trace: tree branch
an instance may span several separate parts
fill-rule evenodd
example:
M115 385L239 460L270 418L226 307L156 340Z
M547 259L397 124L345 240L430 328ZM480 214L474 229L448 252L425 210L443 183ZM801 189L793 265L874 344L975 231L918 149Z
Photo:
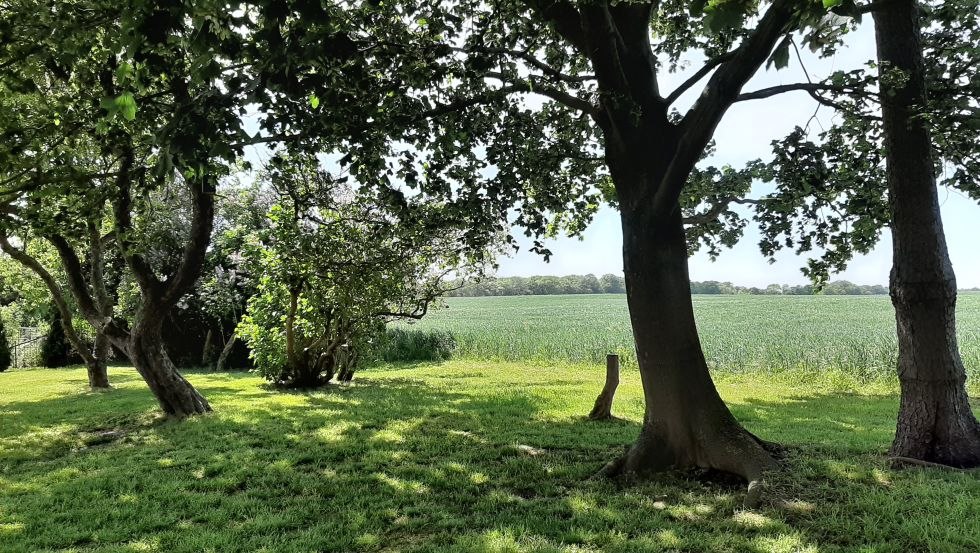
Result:
M728 196L713 204L707 211L683 218L684 225L692 225L707 224L714 221L734 203L739 204L759 204L765 201L745 198L741 198L734 196Z
M695 85L717 67L717 66L730 60L734 57L735 52L731 51L707 61L696 73L685 81L673 91L665 98L665 102L668 106L673 104L681 95Z
M5 253L25 267L34 272L44 283L49 291L61 317L61 323L68 340L77 353L81 356L85 363L91 365L95 359L85 346L73 325L73 317L61 287L47 269L35 258L26 252L11 245L6 234L0 234L0 247Z
M803 91L807 92L813 96L816 92L827 91L842 93L853 94L860 92L863 94L874 95L869 92L852 89L844 86L840 86L827 83L795 83L791 84L779 85L740 94L735 98L734 102L738 102L768 98L783 93L797 91Z
M89 255L90 271L90 284L95 293L95 298L102 313L106 315L111 306L111 301L105 284L104 275L104 261L103 238L96 223L92 218L87 221L87 227L89 235L89 247L90 251ZM99 220L101 220L101 213L99 213Z
M545 76L550 77L555 80L563 81L571 83L582 83L596 80L595 75L588 74L584 75L569 75L541 61L532 55L527 51L502 48L468 48L450 47L452 51L470 54L471 53L477 53L500 54L518 58L524 61L543 72Z
M167 310L178 302L180 298L191 289L198 278L205 261L207 249L210 244L214 221L215 203L213 185L208 178L202 177L202 183L186 182L192 203L192 216L190 233L178 270L163 283L164 290L161 300L161 308Z
M654 214L665 214L676 207L680 192L683 188L692 169L700 158L721 118L737 97L742 87L765 61L780 38L786 33L793 16L794 0L775 0L763 16L755 30L735 50L731 59L721 64L711 77L699 99L683 119L680 126L681 132L678 148L654 194L650 208Z
M587 101L550 86L539 83L526 82L514 83L505 75L495 72L489 72L485 75L490 78L494 78L506 83L511 82L508 88L516 92L525 92L539 94L547 97L570 108L589 115L597 115L597 110L595 106Z
M132 199L131 195L132 179L132 170L135 156L132 146L127 145L122 155L120 171L116 181L117 194L113 203L113 209L117 243L120 250L145 296L144 301L157 298L161 291L162 283L156 276L148 262L140 254L136 253L132 233L134 232L132 220Z
M552 24L559 35L567 41L582 54L587 54L586 39L582 29L580 13L573 3L566 0L524 0L527 5L542 16L546 21Z

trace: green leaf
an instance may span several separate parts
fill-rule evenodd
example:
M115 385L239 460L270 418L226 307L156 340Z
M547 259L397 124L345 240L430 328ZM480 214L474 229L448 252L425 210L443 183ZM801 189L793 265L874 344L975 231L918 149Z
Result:
M842 3L843 0L822 0L823 7L828 10Z
M133 72L133 67L129 62L124 62L118 66L116 70L116 76L117 80L121 81L125 81Z
M737 27L743 23L745 16L745 12L737 5L733 2L712 6L708 6L704 22L708 30L713 33L719 33L723 31Z
M309 96L309 101L310 105L313 109L317 109L320 103L319 99L316 95L311 93Z
M137 106L132 93L126 92L121 95L114 100L115 107L127 121L131 121L135 119Z
M775 49L767 62L766 66L767 70L773 64L777 70L782 69L787 67L789 63L789 48L791 44L790 38L788 36L783 39Z

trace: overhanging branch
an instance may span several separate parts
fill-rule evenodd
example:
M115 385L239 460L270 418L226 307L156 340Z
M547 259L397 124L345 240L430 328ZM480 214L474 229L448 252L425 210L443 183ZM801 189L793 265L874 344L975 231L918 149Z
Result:
M597 115L597 108L591 103L578 97L548 85L531 81L516 83L512 82L507 76L496 72L488 72L486 77L498 79L504 82L510 82L507 88L517 92L523 92L539 94L547 97L570 108L589 115Z

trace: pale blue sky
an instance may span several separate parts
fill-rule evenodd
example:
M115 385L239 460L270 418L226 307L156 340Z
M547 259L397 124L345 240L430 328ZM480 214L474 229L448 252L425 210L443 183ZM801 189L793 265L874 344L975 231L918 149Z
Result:
M752 159L769 158L770 141L783 137L797 125L803 126L814 112L817 104L804 93L791 93L764 100L736 104L728 113L716 132L717 154L708 162L715 165L730 164L737 167ZM527 251L526 246L513 257L500 260L499 276L511 276L622 273L621 236L618 214L610 208L603 208L581 239L565 238L550 241L546 244L553 253L550 263ZM726 251L714 263L703 253L695 254L690 263L692 279L727 281L746 286L758 286L774 283L805 283L806 279L799 270L806 262L791 252L782 252L771 266L758 250L759 232L750 224L743 239L734 249ZM960 288L980 287L980 205L958 192L940 189L939 193L950 254ZM867 24L850 37L846 48L830 59L815 59L804 50L804 62L811 77L816 80L838 70L856 68L874 57L874 39L871 27ZM887 229L878 247L868 255L855 258L846 271L836 277L864 284L886 284L890 267L891 245ZM805 77L794 55L789 68L779 71L760 71L746 87L747 91L783 83L804 82ZM811 129L819 131L820 125L829 126L833 116L832 109L821 108ZM669 77L661 87L669 91L688 76L689 70ZM697 94L697 89L683 96L677 107L685 111Z

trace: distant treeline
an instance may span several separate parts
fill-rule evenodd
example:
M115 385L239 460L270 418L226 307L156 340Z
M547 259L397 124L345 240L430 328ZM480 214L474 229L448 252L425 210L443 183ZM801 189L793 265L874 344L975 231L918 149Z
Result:
M512 277L495 278L468 284L448 294L457 297L540 295L578 294L625 293L624 277L610 274L599 277L592 274L585 275ZM691 283L691 291L695 294L733 295L738 294L763 295L811 295L815 293L830 295L881 295L888 294L888 287L880 285L858 285L845 280L829 282L820 292L815 292L813 285L787 285L771 284L764 288L738 286L728 282L708 281Z

